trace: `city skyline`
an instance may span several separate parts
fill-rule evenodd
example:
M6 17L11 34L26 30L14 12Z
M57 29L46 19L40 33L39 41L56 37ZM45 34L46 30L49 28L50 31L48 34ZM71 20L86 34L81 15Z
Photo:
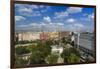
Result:
M94 14L95 8L91 8L77 7L61 6L55 6L45 5L25 4L15 4L15 30L21 30L36 31L78 31L93 32L94 30Z

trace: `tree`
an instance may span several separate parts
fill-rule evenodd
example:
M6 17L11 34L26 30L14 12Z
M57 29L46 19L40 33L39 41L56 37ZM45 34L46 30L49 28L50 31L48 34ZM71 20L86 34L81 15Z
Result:
M43 42L39 42L36 47L35 45L34 48L31 49L32 54L30 58L30 63L32 64L36 64L45 63L45 58L51 53L51 49L50 45L46 44L46 42L42 43Z
M68 63L79 63L80 59L79 57L72 53L71 53L68 60Z
M71 51L70 53L69 49L66 48L66 50L65 48L61 55L62 58L64 58L64 63L68 63L68 59L70 55Z
M30 58L30 64L38 64L45 63L44 58L43 56L45 55L41 52L39 51L35 51L33 52L32 53L32 54Z
M22 55L23 54L30 53L30 51L26 48L28 47L24 47L20 46L21 47L17 47L16 46L15 51L17 55Z
M56 64L58 60L58 58L59 56L55 54L50 54L52 55L49 55L46 59L49 64Z
M53 41L49 40L48 39L45 43L47 44L45 45L51 46L53 44L54 40Z
M60 40L62 40L62 43L67 44L66 38L64 37Z
M75 48L69 48L69 51L79 57L80 57L80 55L79 51Z
M15 65L27 65L28 61L29 60L22 59L22 57L19 57L17 54L15 57Z
M78 49L72 48L68 48L64 49L64 50L61 55L62 58L64 58L64 63L78 63L80 59L80 55L79 51L76 50Z

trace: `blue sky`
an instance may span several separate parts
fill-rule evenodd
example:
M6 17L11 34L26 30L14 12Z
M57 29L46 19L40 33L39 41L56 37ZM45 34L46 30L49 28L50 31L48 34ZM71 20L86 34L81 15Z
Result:
M15 4L15 30L26 30L41 31L41 30L46 31L84 31L93 32L94 26L94 8L88 8L78 7L62 6L57 6L41 5L37 5L31 4L33 5L25 4Z

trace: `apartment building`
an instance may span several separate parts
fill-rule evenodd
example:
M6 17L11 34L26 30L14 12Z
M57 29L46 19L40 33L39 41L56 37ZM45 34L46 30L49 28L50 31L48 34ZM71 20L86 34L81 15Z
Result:
M79 48L88 53L92 55L93 55L95 50L94 41L94 37L93 33L79 33L81 34L76 34L75 37L75 43L77 46L77 48Z
M40 32L22 32L20 33L16 33L16 37L18 38L18 41L33 41L39 39L40 39Z

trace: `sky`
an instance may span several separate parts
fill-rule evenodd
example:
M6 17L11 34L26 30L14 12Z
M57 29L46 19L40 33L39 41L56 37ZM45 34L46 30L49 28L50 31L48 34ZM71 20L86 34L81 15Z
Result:
M94 10L96 9L92 8L80 7L64 6L61 5L57 6L44 5L28 4L15 4L15 29L16 31L19 30L37 31L72 31L81 32L79 31L84 32L84 31L87 32L93 32L94 28Z

